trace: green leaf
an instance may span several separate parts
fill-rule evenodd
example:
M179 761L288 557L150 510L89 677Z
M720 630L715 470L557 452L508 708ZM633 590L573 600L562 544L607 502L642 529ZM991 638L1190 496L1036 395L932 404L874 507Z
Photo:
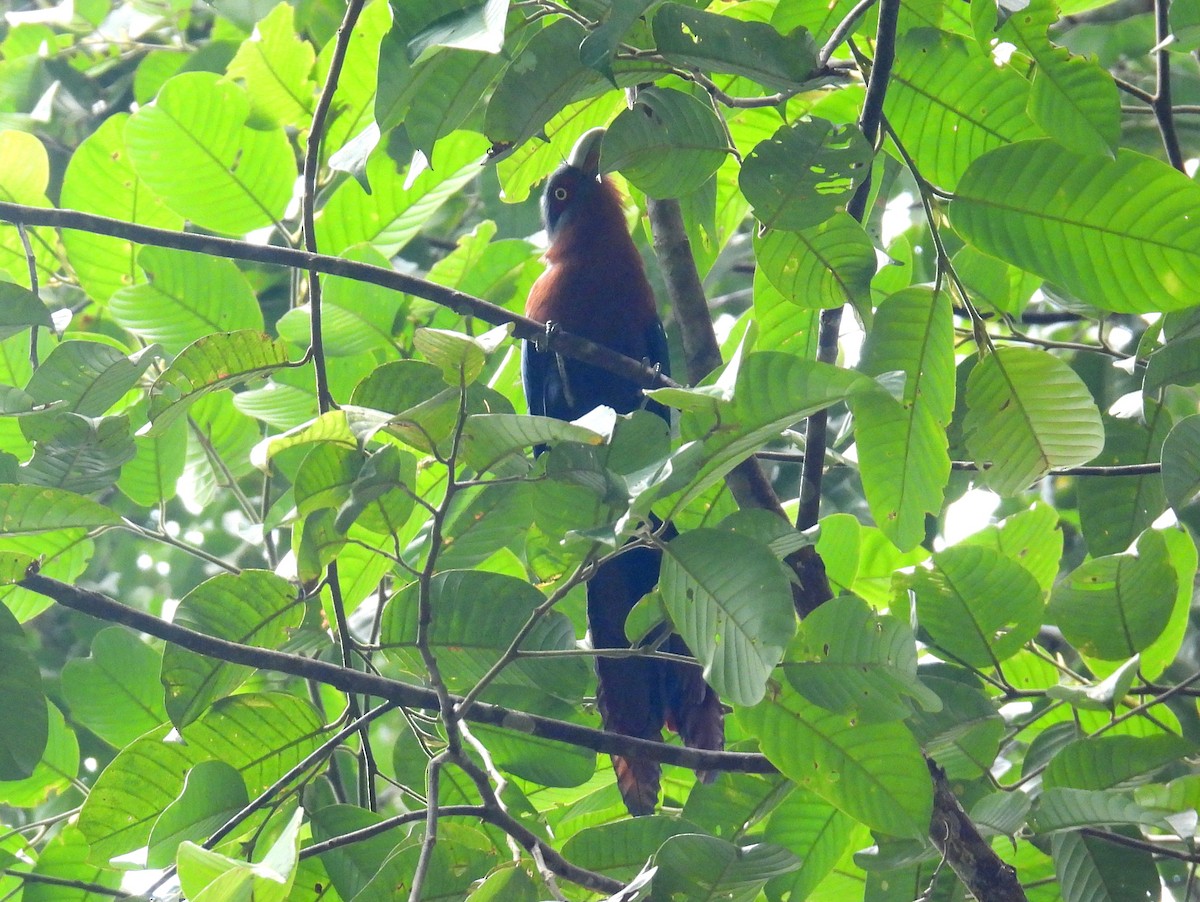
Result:
M1177 0L1168 10L1170 31L1174 40L1169 46L1171 50L1182 52L1190 52L1200 47L1200 4L1192 0Z
M920 625L942 649L970 666L987 667L1010 657L1035 636L1042 623L1044 608L1044 593L1030 573L1018 564L989 548L977 546L955 546L933 555L933 569L919 569L910 579L909 584L915 593L917 618Z
M99 866L89 860L88 846L82 834L73 824L68 824L43 847L31 872L46 879L46 883L32 878L25 885L20 897L28 902L52 902L73 896L79 900L91 894L103 898L120 891L121 875L117 869ZM66 886L87 886L87 890L78 891L64 890L64 881ZM53 881L61 881L57 885Z
M906 377L900 401L881 391L856 397L853 403L857 449L864 490L876 523L902 551L913 549L925 539L925 515L939 513L950 472L947 432L954 406L953 318L948 296L913 287L890 297L880 305L864 348L860 370L874 378L897 371Z
M1176 574L1169 562L1166 543L1160 533L1148 529L1139 540L1134 553L1101 557L1083 563L1055 586L1051 596L1049 614L1068 640L1085 655L1106 660L1123 660L1147 648L1161 635L1171 617L1176 591Z
M727 368L719 388L681 392L677 390L653 390L646 394L674 406L693 402L695 413L686 411L682 419L684 433L704 435L703 442L687 443L663 465L664 479L657 491L679 488L671 480L671 469L682 465L681 473L687 481L686 490L674 500L674 510L680 510L778 433L812 413L864 391L875 391L875 384L861 374L777 352L761 352L748 355L739 367ZM639 507L655 499L656 492L647 492L638 500ZM733 381L732 401L720 399L721 393L728 393L728 382Z
M293 6L282 1L265 17L258 21L252 34L241 45L226 70L228 76L243 81L250 103L251 115L257 122L274 126L308 126L316 84L311 77L315 56L314 47L298 35Z
M986 470L985 479L989 487L1001 494L1014 494L1048 473L1051 468L1084 464L1097 455L1103 447L1103 430L1098 409L1083 381L1061 360L1037 349L1002 348L984 358L971 372L967 385L966 402L968 410L964 426L968 448L977 465Z
M161 812L181 794L187 772L201 761L221 760L239 770L251 797L256 796L317 748L325 731L321 718L306 700L280 693L240 694L219 700L200 720L183 729L183 741L164 741L170 729L162 726L124 748L100 774L79 815L79 825L91 845L91 854L96 861L127 854L145 845Z
M6 606L0 604L0 716L11 728L0 732L0 781L22 780L31 776L47 748L49 729L46 697L43 690L40 670L31 653L23 629Z
M747 536L722 530L700 529L685 533L665 544L660 580L662 596L676 628L702 665L705 679L722 697L736 705L754 705L763 698L767 680L795 632L796 621L789 583L777 559L765 545ZM736 569L728 566L729 559L738 561Z
M222 761L202 761L189 770L179 797L169 805L155 823L148 840L147 867L166 867L173 864L182 841L202 842L249 804L249 799L241 773Z
M638 91L633 107L620 113L609 127L603 143L601 165L604 171L618 170L637 188L653 198L678 197L698 189L713 175L731 149L725 127L710 106L683 92L667 88L648 87Z
M511 325L503 325L476 337L451 330L428 328L419 329L414 336L414 346L433 364L440 368L447 383L453 386L466 385L474 382L482 372L488 356L498 348L511 333Z
M1005 738L1006 724L997 712L995 704L972 678L959 671L951 671L949 678L942 676L947 671L931 668L922 674L922 682L928 691L935 693L939 703L939 707L916 711L908 723L926 755L939 763L951 781L977 779L990 772Z
M1134 476L1110 476L1080 480L1078 506L1082 529L1090 554L1094 557L1122 552L1163 513L1167 506L1163 477L1156 473ZM1147 399L1144 405L1147 423L1104 416L1105 440L1104 449L1095 460L1096 465L1113 466L1158 462L1170 426L1169 417L1161 406Z
M187 425L181 421L177 421L157 435L134 435L135 456L122 467L118 487L132 502L144 507L151 507L175 497L178 483L185 469L187 449ZM134 421L135 427L144 421L145 404L140 404L136 410L143 415Z
M200 226L236 236L278 222L292 194L297 168L283 128L263 131L248 127L249 103L246 93L231 82L221 82L214 73L193 72L174 76L163 86L154 104L140 109L126 124L125 137L136 173L171 209Z
M408 46L410 57L415 60L431 48L444 47L479 51L494 54L499 53L503 46L506 20L510 0L485 0L438 18L412 37Z
M84 494L105 490L116 483L121 466L134 457L135 453L129 419L126 415L91 418L72 413L57 413L53 415L26 419L23 425L26 434L35 444L34 455L20 471L21 481Z
M63 716L56 706L48 704L48 737L44 753L30 776L22 780L0 781L0 801L7 805L15 807L33 808L45 802L54 794L60 795L68 791L79 773L80 759L79 746L75 730L66 726Z
M800 231L821 225L836 214L845 212L845 207L856 187L870 173L873 150L857 125L837 125L821 118L811 118L780 127L770 139L760 142L744 161L739 178L739 185L764 228Z
M0 158L6 162L0 174L0 200L8 202L40 207L52 206L46 196L50 173L49 157L43 143L32 133L4 128L0 133ZM24 244L16 228L6 224L0 227L0 271L8 275L0 281L11 281L29 285L29 264ZM55 277L59 267L56 257L56 237L51 230L27 229L40 281L45 284Z
M1151 851L1134 849L1112 843L1101 837L1068 831L1054 834L1051 839L1051 852L1064 902L1120 902L1133 899L1152 899L1160 893L1161 883Z
M297 590L288 582L268 571L245 570L237 574L220 573L191 591L181 600L174 616L174 622L204 634L242 644L266 648L279 648L300 624L304 613L303 605L297 603ZM166 692L166 711L177 728L183 728L201 716L216 700L229 695L249 677L253 668L228 663L187 650L169 643L163 655L161 680Z
M1162 447L1162 481L1168 502L1177 512L1200 499L1200 415L1183 418L1172 428Z
M920 27L902 35L898 41L896 60L885 103L888 120L923 177L948 190L953 190L971 162L986 152L1000 146L1038 136L1039 131L1024 111L1030 91L1028 82L1010 67L998 67L976 45L958 36Z
M346 278L326 276L323 280L322 305L322 337L327 357L346 357L373 351L382 351L390 357L398 356L394 336L397 319L408 306L406 297L392 290ZM280 337L306 348L311 340L311 305L307 303L291 309L278 320L276 328ZM347 259L385 268L390 265L385 257L368 244L349 247L340 255Z
M20 333L33 326L52 327L52 322L49 310L34 293L16 284L9 282L0 282L0 340Z
M77 527L88 530L121 524L121 518L112 510L92 500L65 490L27 485L0 484L0 535L8 536L41 533Z
M1166 385L1193 385L1200 382L1200 338L1185 336L1168 342L1152 354L1147 362L1145 377L1143 381L1143 392L1150 393Z
M576 21L563 17L536 33L521 51L517 62L509 66L496 86L485 115L484 132L495 145L518 145L540 132L552 117L587 90L599 88L602 76L580 62L579 47L588 32Z
M187 345L212 333L263 329L263 317L255 294L248 280L231 261L212 256L156 247L144 247L137 256L140 269L145 271L146 283L120 288L112 295L108 309L118 324L144 340L160 343L170 354L177 354Z
M810 701L832 711L843 713L859 713L866 722L904 719L910 712L909 699L933 710L941 706L939 700L917 680L916 641L908 624L892 616L876 614L863 600L843 595L823 604L801 622L798 635L788 651L783 669L791 685Z
M436 169L414 169L415 163L402 173L397 171L395 162L385 153L377 150L368 162L366 170L371 189L370 194L354 179L345 180L326 201L315 229L318 248L326 254L341 254L353 245L369 244L382 255L389 258L412 239L438 210L465 185L480 174L484 145L479 136L463 133L447 146L443 154L439 155Z
M506 456L537 445L569 442L597 445L604 441L602 436L583 426L553 418L507 414L477 414L468 417L464 424L461 445L463 457L474 469L483 472L494 469Z
M1088 303L1114 312L1172 311L1192 306L1200 289L1200 223L1193 214L1200 202L1200 186L1167 164L1128 150L1119 150L1115 159L1074 154L1052 140L1022 142L993 150L973 162L959 184L951 210L951 221L963 237L981 250L1052 281Z
M932 805L932 788L924 758L910 731L900 722L863 724L855 716L831 712L811 704L786 685L776 697L771 697L752 708L737 711L737 718L744 728L759 738L763 753L791 779L825 799L846 814L878 831L896 836L923 838L927 833Z
M444 50L413 64L408 59L408 32L398 22L388 33L380 46L379 65L379 90L375 102L375 115L381 131L386 132L402 123L410 141L434 164L433 149L438 140L457 129L477 107L508 62L503 55L454 49Z
M545 124L544 131L548 137L548 141L528 141L515 148L497 163L497 169L502 188L502 198L508 203L520 203L529 197L531 187L547 177L550 172L567 157L579 137L592 128L607 125L626 105L611 91L598 96L570 104L554 114Z
M524 579L476 570L450 570L436 574L431 582L429 603L435 614L429 638L430 646L437 650L444 680L452 692L467 692L499 658L534 611L546 598ZM500 673L495 684L536 689L570 702L577 701L587 680L587 667L581 658L518 659ZM395 597L384 611L381 642L388 655L403 663L413 673L422 674L426 670L416 648L418 613L418 591L415 585ZM553 611L542 617L520 647L527 650L562 650L575 648L575 630L567 616Z
M59 343L33 374L24 390L39 403L65 402L65 409L90 417L100 417L134 387L143 374L159 355L159 348L152 346L128 356L110 345L94 341L76 341Z
M727 899L733 902L752 902L768 879L795 871L801 862L784 848L763 843L746 846L738 846L724 840L700 834L680 834L667 839L653 858L658 869L653 882L656 895L660 893L666 898L711 899Z
M359 471L355 474L345 503L340 505L334 528L346 532L355 521L373 532L395 536L408 520L415 506L417 460L414 455L405 452L393 445L387 445L365 459ZM297 499L300 504L302 486L297 479Z
M236 332L211 334L197 340L183 350L169 367L160 374L150 389L147 434L157 434L185 413L194 402L210 392L259 377L289 365L287 348L283 343L257 331L246 330Z
M653 0L615 0L609 7L601 22L584 39L579 48L580 59L583 64L596 70L615 83L612 66L612 60L622 40L638 22L645 12L652 4Z
M768 898L775 899L786 887L796 899L806 898L836 866L849 846L856 826L852 819L811 792L796 788L771 814L763 835L764 840L785 847L801 857L801 867L793 873L773 880L767 888Z
M1160 734L1150 736L1130 736L1124 735L1092 736L1067 743L1053 758L1042 776L1046 789L1061 787L1081 789L1102 790L1114 788L1134 778L1151 774L1166 765L1195 753L1195 744L1176 735Z
M122 627L109 627L93 637L90 657L69 659L62 670L62 689L73 718L114 747L121 748L143 734L165 722L167 718L159 675L163 655Z
M632 878L669 838L678 834L694 832L694 827L684 820L660 815L651 815L633 819L625 819L584 829L570 836L563 845L563 855L579 866L624 880Z
M763 22L743 21L727 16L691 9L680 3L668 2L659 7L652 20L653 33L658 50L668 61L682 66L746 76L773 90L794 90L810 78L817 67L816 43L806 29L798 28L785 36Z
M1121 133L1121 114L1118 90L1112 77L1094 61L1072 55L1065 49L1052 46L1047 39L1047 29L1057 18L1052 0L1037 0L1008 18L1001 30L1002 34L1037 63L1029 99L1029 114L1045 132L1076 153L1113 155Z
M755 256L769 282L791 302L807 309L822 309L869 302L871 280L876 271L876 257L874 247L861 225L846 213L838 213L820 225L800 232L773 230L754 238Z
M1037 501L1027 510L1019 512L964 539L962 545L981 545L995 549L1007 558L1018 563L1031 573L1044 591L1048 591L1058 576L1064 541L1063 532L1058 528L1059 518L1054 508L1044 502Z
M268 902L282 902L289 898L298 862L298 836L304 813L303 809L297 808L286 826L258 864L220 854L189 841L184 842L179 846L178 865L180 885L187 898L201 902L246 898Z

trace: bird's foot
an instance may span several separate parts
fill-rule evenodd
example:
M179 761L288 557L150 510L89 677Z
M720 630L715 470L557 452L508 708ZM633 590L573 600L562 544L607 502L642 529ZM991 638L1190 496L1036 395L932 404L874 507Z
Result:
M549 350L553 334L560 330L558 324L552 320L545 323L545 330L543 335L537 338L533 339L534 345L536 350L544 352Z

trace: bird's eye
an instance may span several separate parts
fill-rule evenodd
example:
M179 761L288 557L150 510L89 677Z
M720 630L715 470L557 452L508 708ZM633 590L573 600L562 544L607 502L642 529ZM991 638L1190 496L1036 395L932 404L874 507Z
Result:
M559 187L554 190L553 194L556 200L563 201L567 198L568 194L567 188Z

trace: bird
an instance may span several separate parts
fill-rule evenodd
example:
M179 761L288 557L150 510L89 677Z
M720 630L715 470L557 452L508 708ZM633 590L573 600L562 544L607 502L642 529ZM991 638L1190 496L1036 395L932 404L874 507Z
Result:
M600 156L605 130L597 127L579 137L566 161L550 176L540 202L549 244L545 270L531 288L524 313L551 329L557 327L669 373L669 348L642 260L626 226L622 197L610 178L600 174ZM699 665L653 658L596 656L597 705L605 731L661 742L664 726L678 733L687 747L721 751L724 747L723 709L716 692L705 682ZM626 415L642 407L670 423L668 408L644 396L638 383L558 354L530 340L522 348L522 380L530 414L574 421L601 404ZM657 584L663 553L658 549L638 545L597 566L586 586L588 631L593 649L630 649L624 623L633 606ZM634 816L654 813L658 802L662 770L656 761L636 756L612 755L612 763L625 807ZM682 637L663 628L642 642L674 655L692 657ZM699 779L710 783L716 774L699 771ZM674 536L673 526L665 525L663 538Z

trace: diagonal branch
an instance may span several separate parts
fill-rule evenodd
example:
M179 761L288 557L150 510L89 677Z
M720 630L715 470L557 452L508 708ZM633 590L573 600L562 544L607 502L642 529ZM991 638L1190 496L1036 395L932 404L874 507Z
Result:
M439 699L433 690L322 661L220 639L176 624L123 604L103 594L43 576L33 569L19 584L66 607L108 622L119 623L210 658L285 674L325 684L342 691L374 696L409 708L440 711ZM692 769L753 773L776 773L776 768L760 754L704 751L624 736L478 701L464 715L464 720L486 724L609 754L640 757ZM460 706L463 699L451 695L451 701Z

